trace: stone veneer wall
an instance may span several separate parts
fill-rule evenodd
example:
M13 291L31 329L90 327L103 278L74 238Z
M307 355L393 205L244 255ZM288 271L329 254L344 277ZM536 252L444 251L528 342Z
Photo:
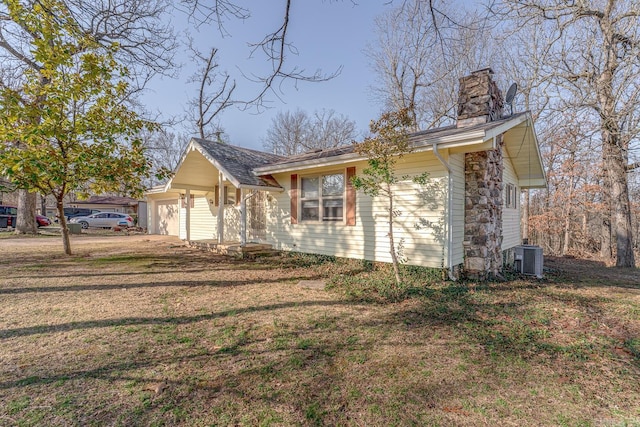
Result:
M502 254L501 250L502 238L503 182L503 173L502 134L497 139L497 149L465 154L465 220L463 245L465 258L464 265L466 277L482 280L493 277L499 274L502 267Z
M503 100L501 92L497 85L492 79L493 71L489 68L485 68L471 73L470 75L460 78L459 83L460 84L459 93L457 117L457 127L462 127L489 122L498 119L502 116L503 108Z

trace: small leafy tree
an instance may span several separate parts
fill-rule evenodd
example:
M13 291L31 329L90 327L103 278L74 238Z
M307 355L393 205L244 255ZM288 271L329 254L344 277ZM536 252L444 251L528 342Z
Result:
M126 82L127 70L117 64L113 56L119 47L115 44L107 50L79 28L59 1L48 0L35 4L28 9L13 3L10 12L38 37L33 39L32 51L36 60L42 65L36 70L27 70L20 91L5 87L0 90L0 142L0 172L19 188L54 195L62 229L64 253L71 255L71 248L63 207L63 199L69 192L90 189L97 192L112 191L137 195L142 192L140 181L150 173L150 165L139 137L141 130L155 127L125 106L128 90Z
M414 124L410 108L404 108L397 111L384 113L379 119L370 123L370 130L373 135L355 146L356 152L367 157L368 167L363 170L362 174L351 179L355 188L372 197L383 197L386 202L386 206L388 217L388 226L389 248L396 282L399 286L402 281L400 276L399 265L402 260L402 241L396 246L394 235L394 219L401 215L401 211L394 207L395 192L394 185L409 178L408 176L396 176L395 171L395 166L398 160L412 151L408 136ZM425 171L425 173L413 178L414 182L422 185L426 182L428 175Z

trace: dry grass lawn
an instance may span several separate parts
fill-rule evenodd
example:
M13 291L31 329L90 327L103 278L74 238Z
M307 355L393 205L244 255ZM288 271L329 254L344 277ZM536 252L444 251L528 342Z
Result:
M0 238L0 426L139 426L315 425L388 426L393 425L640 426L640 271L617 271L589 261L550 259L546 264L551 270L546 281L520 280L485 285L469 283L433 283L403 302L382 304L355 300L339 286L325 290L304 289L297 282L343 272L364 280L358 263L316 262L292 257L242 261L188 249L177 240L155 236L73 237L74 257L63 257L58 238Z

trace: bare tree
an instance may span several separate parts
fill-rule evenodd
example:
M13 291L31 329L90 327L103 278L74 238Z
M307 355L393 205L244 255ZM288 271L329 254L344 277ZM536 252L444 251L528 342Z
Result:
M343 115L337 115L334 110L322 110L309 117L308 112L298 109L293 112L278 112L272 120L271 126L267 131L267 136L263 142L264 148L271 153L288 156L316 150L332 148L348 144L356 138L356 123Z
M263 75L244 75L249 79L260 84L261 88L255 97L248 101L246 105L254 105L260 108L264 107L265 97L270 94L280 97L281 93L280 86L283 81L288 80L299 82L322 82L330 80L340 74L341 68L329 73L325 73L319 69L313 72L309 72L296 65L291 65L290 56L298 53L296 46L291 42L290 29L290 19L293 0L284 0L282 7L282 19L273 31L267 34L259 41L249 42L250 55L263 55L269 63L271 71ZM181 4L186 7L191 17L197 24L208 23L215 23L222 35L229 35L224 24L230 19L248 19L251 15L251 11L247 8L240 6L236 0L182 0Z
M333 148L347 144L353 141L356 137L356 123L344 115L338 115L333 109L327 110L323 109L315 112L311 119L311 125L310 134L304 146L307 151L312 150Z
M154 172L174 172L178 165L185 149L190 139L185 135L176 134L162 129L154 132L147 131L143 137L147 155L153 166ZM153 173L150 180L147 184L148 188L161 182L154 178L155 173Z
M562 109L573 109L581 114L591 114L597 122L602 146L602 169L606 178L604 192L611 197L611 224L616 245L616 265L622 267L635 267L630 203L627 173L640 165L629 161L629 153L640 132L640 28L637 24L640 14L640 7L637 2L628 0L604 0L595 2L550 0L544 2L531 0L503 0L496 11L514 19L518 27L533 25L546 28L554 35L549 41L550 54L545 61L544 77L552 80L557 87L556 95Z
M445 5L435 8L432 1L427 5L419 0L407 0L375 20L377 41L368 47L367 51L373 71L377 76L377 82L371 92L390 110L409 109L416 129L426 129L450 123L455 119L456 93L452 88L456 87L458 78L470 71L486 66L491 56L491 37L487 36L488 29L482 25L484 21L478 15L455 11L461 7L455 4Z
M279 111L273 119L271 126L267 131L267 135L263 143L265 150L274 154L289 156L301 153L305 151L305 142L309 137L309 132L311 128L311 124L308 114L302 110L298 109L293 112L288 111L284 112Z
M558 123L548 119L551 110L550 105L552 101L550 87L551 83L550 79L544 77L545 60L549 52L548 48L549 32L537 27L525 27L516 33L502 32L499 27L491 29L493 36L503 48L497 51L491 65L502 79L505 88L512 83L517 83L517 95L511 106L512 110L507 112L530 111L538 133L552 135L556 132L553 128ZM525 189L522 205L522 235L523 241L530 241L530 209L531 192L536 190ZM543 150L548 149L547 144L554 142L553 138L539 138ZM527 61L521 60L526 56Z
M216 58L218 49L212 47L205 55L196 48L191 40L189 46L194 61L200 66L188 81L197 85L197 95L189 101L187 115L189 120L195 127L200 138L210 139L218 135L222 132L218 119L223 111L234 104L231 98L236 87L236 82L230 78L229 73L218 71L219 65Z

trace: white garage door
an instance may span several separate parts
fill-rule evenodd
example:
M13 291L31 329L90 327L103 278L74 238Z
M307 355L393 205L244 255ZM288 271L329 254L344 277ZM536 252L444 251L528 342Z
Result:
M158 200L155 204L155 227L154 234L167 235L173 235L178 236L179 232L179 208L176 200L170 199L172 200Z

